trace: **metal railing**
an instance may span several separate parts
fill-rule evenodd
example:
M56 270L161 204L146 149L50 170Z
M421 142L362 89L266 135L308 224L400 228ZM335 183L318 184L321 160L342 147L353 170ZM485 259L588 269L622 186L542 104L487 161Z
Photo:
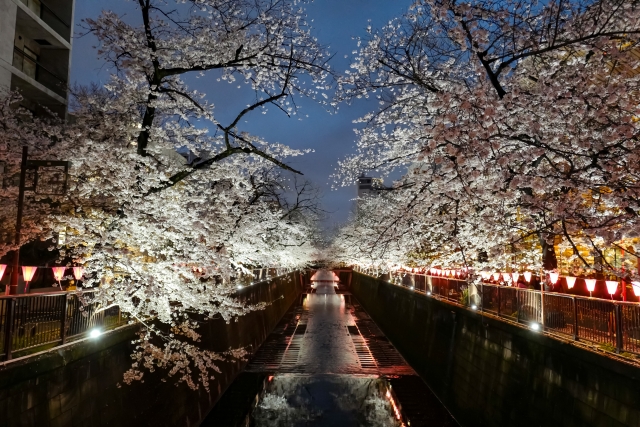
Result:
M23 72L27 75L62 97L66 99L66 81L54 73L50 71L39 62L19 48L14 46L13 66Z
M510 321L541 329L545 332L576 340L597 344L604 350L640 354L640 304L631 302L614 301L549 292L490 284L470 284L464 280L427 275L408 273L394 273L389 276L388 282L448 301L469 306L476 310L486 312Z
M125 324L129 321L116 305L102 310L92 299L95 289L73 292L54 292L48 293L0 296L0 360L7 360L85 337L94 329L105 331ZM293 271L289 269L277 268L254 269L253 274L256 283L273 279Z
M92 330L97 328L103 331L125 324L126 320L117 306L103 310L99 310L95 303L90 301L95 289L86 291L74 292L17 295L0 297L0 354L3 360L8 360L17 355L26 354L52 344L60 344L81 338Z

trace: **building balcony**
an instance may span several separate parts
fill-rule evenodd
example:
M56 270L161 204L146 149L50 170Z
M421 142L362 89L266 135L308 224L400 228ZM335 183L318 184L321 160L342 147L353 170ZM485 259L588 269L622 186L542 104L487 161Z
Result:
M31 20L36 17L44 23L57 34L61 36L66 42L70 42L71 34L71 26L73 7L73 1L65 0L50 0L46 2L39 0L20 0L21 6L18 12L18 20L27 18L21 15L30 15Z
M19 91L30 105L24 105L24 107L31 109L36 113L40 113L38 109L44 107L53 113L61 117L65 116L67 102L66 99L66 80L54 73L20 49L16 47L14 53L11 85L11 89Z
M34 58L27 54L22 50L14 46L13 67L28 77L34 80L59 96L62 100L66 100L66 89L67 83L66 79L53 72Z

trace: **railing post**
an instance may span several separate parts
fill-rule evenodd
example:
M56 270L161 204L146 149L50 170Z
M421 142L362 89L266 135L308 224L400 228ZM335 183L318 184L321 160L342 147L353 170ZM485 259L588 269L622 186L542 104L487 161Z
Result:
M572 297L573 310L574 330L574 340L578 341L579 337L578 319L577 312L577 302L576 297Z
M623 349L623 329L622 308L620 304L614 304L615 310L614 309L615 314L615 319L616 341L616 353L621 353Z
M16 299L12 298L7 300L7 307L5 315L4 336L4 342L5 360L10 360L11 358L12 347L13 323Z
M64 294L66 295L62 295L63 300L62 307L62 311L60 321L60 338L61 344L65 344L66 338L66 320L68 308L68 294Z
M521 314L520 303L520 289L518 288L516 288L516 307L517 319L517 323L520 323Z

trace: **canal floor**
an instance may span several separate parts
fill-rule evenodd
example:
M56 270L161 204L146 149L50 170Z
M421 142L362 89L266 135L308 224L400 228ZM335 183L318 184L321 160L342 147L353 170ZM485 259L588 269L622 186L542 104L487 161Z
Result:
M251 360L244 371L229 388L201 425L205 426L252 426L261 427L308 426L313 427L372 426L441 427L457 425L449 413L402 357L350 294L337 294L331 282L318 282L314 293L304 294L292 307Z

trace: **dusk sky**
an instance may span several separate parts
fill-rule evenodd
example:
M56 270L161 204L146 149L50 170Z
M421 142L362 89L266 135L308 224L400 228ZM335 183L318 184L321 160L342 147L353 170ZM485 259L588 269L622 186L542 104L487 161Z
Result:
M295 148L312 148L314 152L288 162L323 190L323 206L329 213L324 226L330 227L347 220L356 193L355 185L332 191L330 177L336 166L336 162L355 149L355 140L353 120L378 107L374 99L363 100L351 105L341 105L337 114L331 114L312 100L298 98L299 111L297 116L290 118L274 108L264 115L257 112L247 118L241 129L261 136L271 142L283 143ZM353 36L364 36L369 19L374 28L380 27L395 16L399 16L410 4L412 0L316 0L307 8L309 21L313 20L312 24L317 38L334 56L330 65L340 73L349 68L351 53L357 48ZM229 84L215 82L215 76L194 80L187 80L190 86L207 94L209 100L215 103L215 117L224 123L226 117L231 118L251 100L252 93ZM90 35L74 39L71 82L86 84L93 82L105 83L111 70L96 57L95 45L97 40ZM83 18L98 16L103 9L110 9L117 13L137 18L133 2L123 0L107 2L97 2L93 0L77 0L75 13L76 33L82 31L78 26Z

